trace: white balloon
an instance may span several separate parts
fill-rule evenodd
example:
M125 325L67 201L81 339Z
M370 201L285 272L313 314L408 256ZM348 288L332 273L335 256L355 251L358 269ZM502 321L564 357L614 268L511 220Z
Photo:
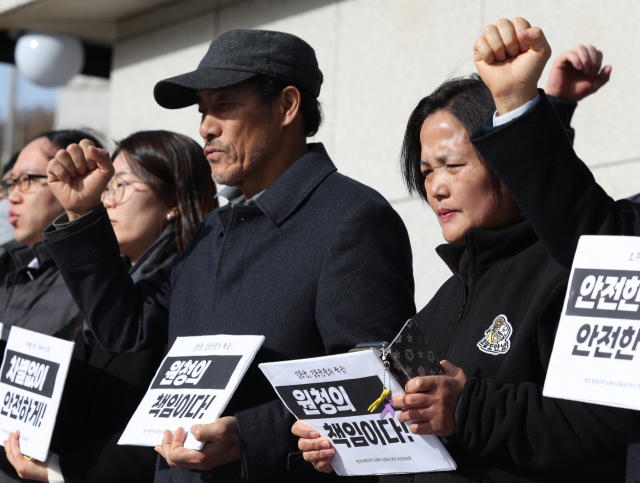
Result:
M64 85L73 77L80 72L84 64L84 49L81 42L77 38L58 34L28 33L18 39L15 49L15 63L20 73L36 84L46 87L55 87Z

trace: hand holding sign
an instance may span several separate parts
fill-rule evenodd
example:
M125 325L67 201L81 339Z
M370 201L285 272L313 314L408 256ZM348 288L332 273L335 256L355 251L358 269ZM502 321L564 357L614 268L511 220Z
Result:
M24 454L43 462L47 460L51 438L73 348L73 343L13 326L10 333L0 373L0 430L5 434L21 434L20 451ZM13 439L9 437L8 444Z
M19 444L20 430L10 433L8 439L3 442L8 460L15 468L20 478L48 482L48 463L35 460L29 460L23 457Z
M331 464L335 454L335 449L332 448L330 442L325 438L321 437L315 430L299 421L297 421L292 428L292 433L300 438L298 445L299 449L303 452L303 457L305 461L312 463L315 469L321 472L330 473L334 470Z
M264 340L263 336L244 336L216 335L215 336L178 337L163 361L146 394L120 439L119 444L129 444L151 446L164 456L170 465L182 468L210 468L239 458L235 418L219 418L247 369ZM198 424L207 421L216 421L210 424ZM191 428L191 432L185 432L183 428Z
M317 470L328 473L334 471L341 476L406 473L454 470L456 465L440 441L434 436L417 436L411 433L407 425L398 420L397 413L385 410L388 397L385 393L400 394L405 392L392 375L387 375L383 383L384 365L377 350L365 350L343 354L310 359L261 364L260 368L270 381L279 397L296 418L301 421L293 426L292 432L301 438L298 443L305 460L313 464Z
M455 409L467 378L463 370L446 361L440 362L445 372L445 376L426 376L413 378L406 385L407 394L393 397L393 406L405 409L397 416L400 422L414 421L410 426L410 431L415 434L446 436L451 435L455 428Z
M205 443L201 450L187 449L183 447L186 436L184 429L180 428L173 434L166 430L162 444L155 447L156 451L163 456L169 465L181 469L209 470L221 465L240 459L240 451L239 438L236 420L234 417L223 417L211 424L195 425L190 429L196 440Z

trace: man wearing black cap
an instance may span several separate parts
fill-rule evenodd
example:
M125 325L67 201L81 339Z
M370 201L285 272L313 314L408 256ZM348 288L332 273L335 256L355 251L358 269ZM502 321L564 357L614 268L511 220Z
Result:
M303 460L290 429L294 421L258 369L257 363L319 356L346 351L359 342L391 339L414 311L411 250L406 230L399 216L377 192L339 174L321 144L306 144L306 138L316 132L322 118L317 100L322 80L313 49L298 37L278 32L248 30L228 32L215 39L196 71L159 82L153 92L158 104L171 109L197 104L202 115L200 130L215 181L229 186L223 193L230 203L207 216L187 249L178 257L171 270L135 285L117 259L118 247L100 197L114 171L107 153L84 141L58 153L48 168L50 186L66 210L67 219L59 219L46 231L48 246L86 319L101 345L111 352L131 352L173 343L176 337L224 333L265 335L265 342L222 417L215 422L190 428L196 438L206 442L201 451L183 449L184 432L166 433L163 443L156 448L161 455L156 479L160 481L239 481L247 479L310 481L336 478L316 472Z

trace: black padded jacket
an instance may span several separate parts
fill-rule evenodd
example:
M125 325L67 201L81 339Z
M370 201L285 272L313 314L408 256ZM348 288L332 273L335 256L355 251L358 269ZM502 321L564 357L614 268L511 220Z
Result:
M468 377L458 405L455 432L448 440L447 447L458 465L457 471L380 477L382 483L418 482L427 483L490 482L494 483L623 481L627 423L626 412L617 409L543 397L542 390L566 290L569 271L554 261L537 237L528 222L524 220L502 231L474 230L465 236L469 273L469 287L460 278L459 264L466 246L458 245L442 245L436 250L454 274L440 289L429 303L415 318L431 343L438 356L462 368ZM490 328L496 329L496 321L502 329L502 341L488 340Z

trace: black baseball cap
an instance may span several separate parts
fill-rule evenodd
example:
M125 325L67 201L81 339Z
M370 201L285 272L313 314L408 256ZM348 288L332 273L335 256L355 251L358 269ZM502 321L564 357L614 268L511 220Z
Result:
M319 95L323 77L318 65L314 50L308 43L293 35L281 32L261 30L231 30L222 34L212 41L206 54L195 71L166 79L157 83L154 89L154 98L160 106L170 109L177 109L197 104L196 91L219 89L240 83L260 74L279 79L306 90L315 97Z

